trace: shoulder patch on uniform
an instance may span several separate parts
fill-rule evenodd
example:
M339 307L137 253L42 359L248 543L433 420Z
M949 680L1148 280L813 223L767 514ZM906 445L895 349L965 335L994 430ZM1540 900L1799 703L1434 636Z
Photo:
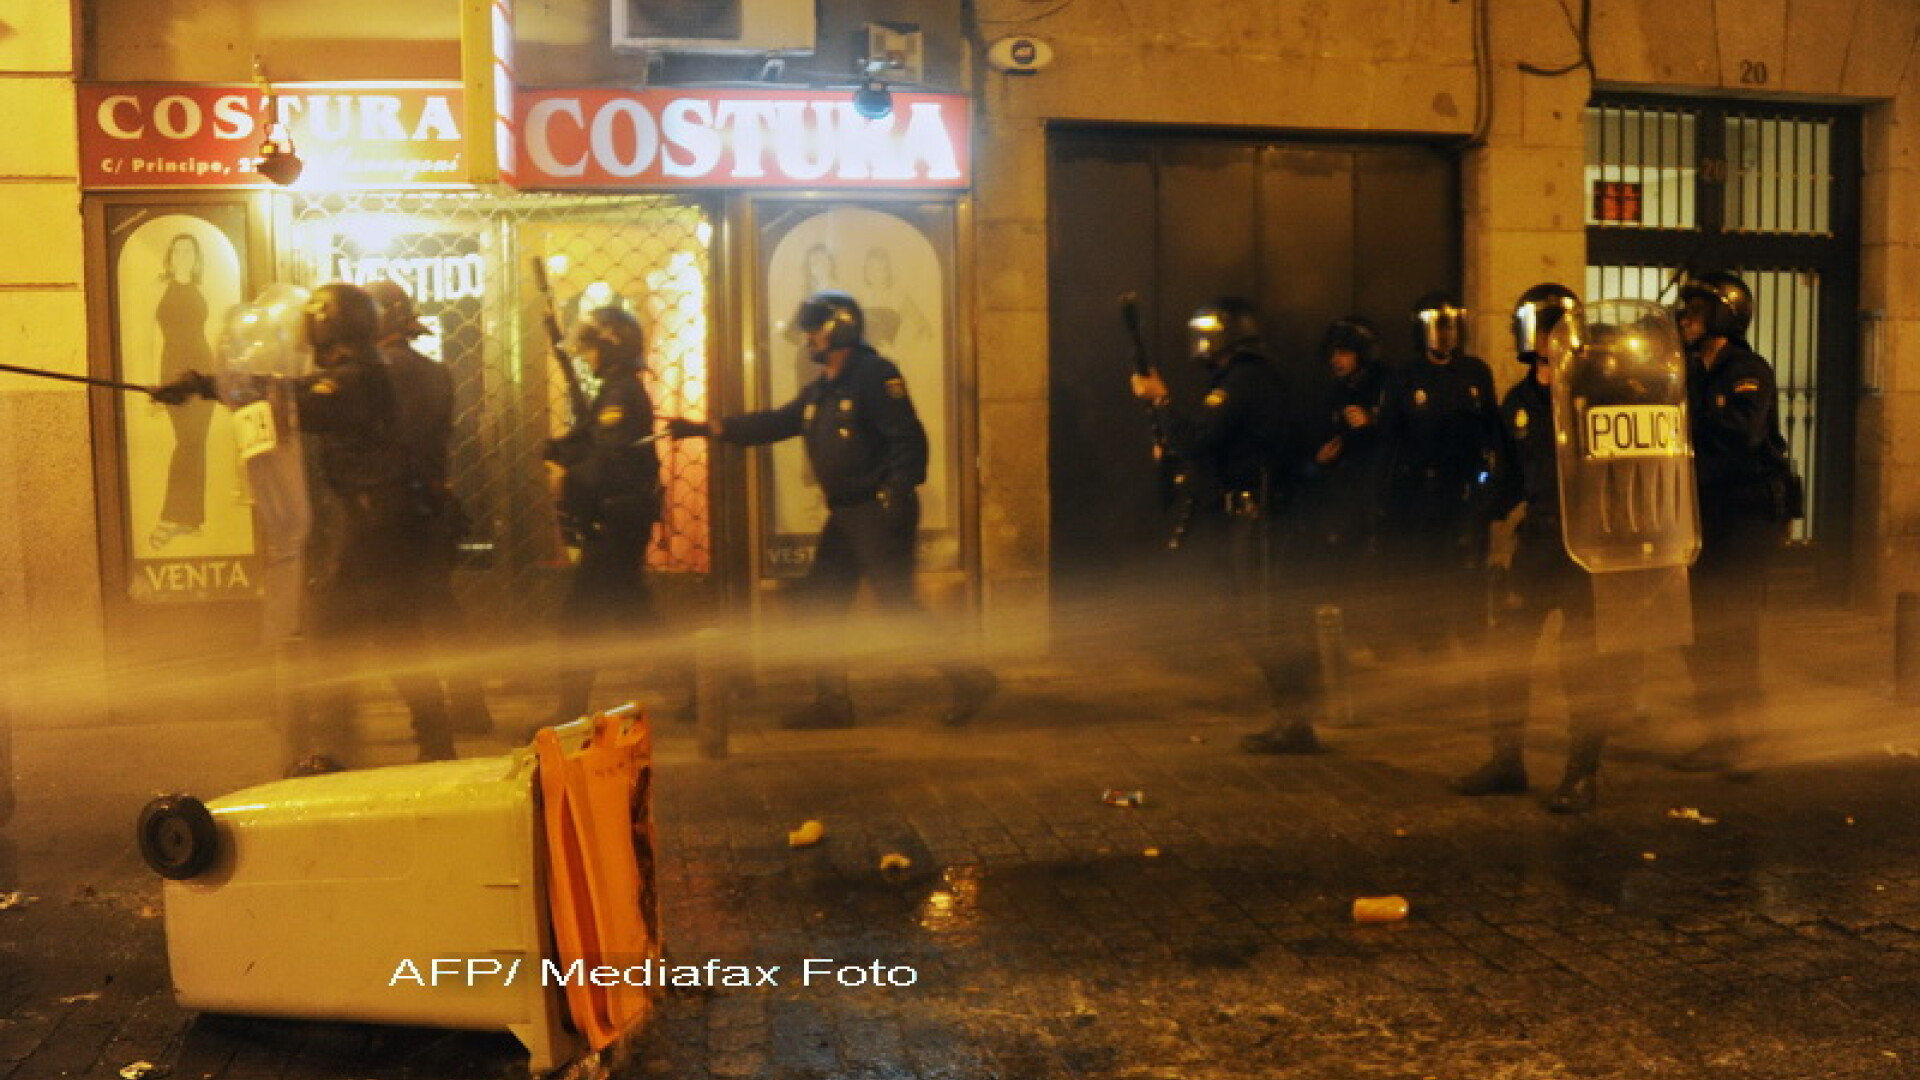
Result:
M1204 404L1210 408L1218 408L1226 402L1228 396L1224 389L1215 388L1204 397Z
M1732 388L1733 393L1746 393L1759 391L1761 387L1760 381L1754 377L1736 381Z
M886 380L885 385L887 393L895 399L904 399L908 396L903 377L894 377Z
M320 379L311 385L311 392L318 395L331 395L337 391L337 384L331 379Z
M1413 394L1412 398L1413 402L1416 406L1423 406L1427 403L1428 395L1424 389L1416 389Z
M598 422L603 426L611 427L619 424L624 418L624 411L620 406L611 405L602 409L597 415Z
M1476 385L1470 385L1468 389L1471 397L1476 401L1478 401L1480 397L1480 388Z

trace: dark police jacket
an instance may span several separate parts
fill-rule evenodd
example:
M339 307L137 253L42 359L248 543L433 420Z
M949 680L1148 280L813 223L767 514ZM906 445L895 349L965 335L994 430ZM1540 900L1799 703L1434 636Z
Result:
M1446 364L1436 364L1422 356L1391 378L1383 399L1380 423L1390 458L1387 511L1390 517L1430 521L1485 510L1475 502L1485 491L1501 448L1500 419L1490 370L1478 356L1458 355Z
M926 478L929 453L928 441L898 367L864 343L855 347L837 377L822 375L780 408L724 418L722 440L740 445L762 445L802 436L811 467L831 507L848 507L871 501L883 489L896 496L909 496Z
M1778 421L1777 390L1773 368L1742 338L1729 338L1723 346L1711 371L1695 359L1689 358L1689 409L1701 514L1705 516L1763 517L1781 521L1800 513L1798 489Z
M658 456L653 444L635 445L639 440L653 434L654 414L651 400L636 369L629 368L609 373L601 382L586 417L580 419L569 433L550 444L547 456L566 470L561 491L561 512L582 523L618 525L633 528L649 527L658 518L660 497Z
M1559 536L1561 509L1555 432L1550 388L1539 383L1531 370L1503 398L1500 409L1506 440L1491 517L1496 520L1505 518L1516 506L1524 505L1527 513L1520 527L1526 534Z
M360 509L396 510L404 503L405 473L398 438L398 411L395 394L385 365L373 350L343 350L319 371L293 379L300 430L316 437L319 474L327 487Z
M413 481L437 489L444 488L449 475L448 454L453 431L454 389L451 376L443 366L402 342L381 349L395 394L398 419L398 437L402 443L407 473Z
M1218 491L1204 487L1195 494L1205 503L1227 493L1245 493L1271 501L1285 498L1298 461L1297 426L1291 423L1288 384L1272 358L1251 349L1239 349L1213 368L1209 387L1197 415L1170 415L1168 436L1176 452L1203 471L1202 481L1218 486Z

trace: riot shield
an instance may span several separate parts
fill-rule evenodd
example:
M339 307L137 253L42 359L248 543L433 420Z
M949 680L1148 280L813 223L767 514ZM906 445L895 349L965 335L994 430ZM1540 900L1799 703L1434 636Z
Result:
M1699 551L1699 518L1687 413L1685 353L1672 315L1665 307L1639 300L1603 300L1585 306L1585 320L1565 319L1553 331L1549 342L1564 545L1572 559L1592 574L1601 648L1684 644L1691 640L1691 611L1685 571Z
M253 302L236 306L227 317L222 338L221 371L215 379L222 401L232 410L237 443L254 506L256 529L263 555L263 641L273 647L299 636L306 546L313 519L294 391L285 377L303 374L311 367L302 314L307 297L306 291L278 283L265 289Z

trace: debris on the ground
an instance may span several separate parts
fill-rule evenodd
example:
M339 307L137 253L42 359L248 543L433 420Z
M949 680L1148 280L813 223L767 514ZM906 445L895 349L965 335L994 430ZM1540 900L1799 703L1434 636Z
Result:
M1718 818L1702 815L1697 808L1689 807L1674 807L1667 810L1667 816L1672 819L1694 821L1704 826L1716 824Z
M0 910L6 910L24 907L34 899L26 896L23 891L16 891L0 893Z
M119 1070L118 1075L124 1080L156 1080L165 1075L162 1069L151 1061L141 1060L127 1064Z
M1364 924L1396 922L1405 919L1409 912L1409 903L1404 897L1396 895L1366 896L1355 898L1352 907L1352 917L1355 922Z
M1643 852L1641 858L1645 861L1656 861L1658 857L1657 853L1648 851L1650 852Z
M1844 823L1849 826L1852 826L1856 824L1856 820L1853 815L1847 815L1844 820Z
M99 1000L101 995L98 991L62 997L58 999L59 1004L68 1005L91 1003Z
M1108 805L1125 808L1138 808L1144 804L1144 792L1139 790L1106 789L1102 795L1102 802Z
M825 831L823 823L816 819L808 819L797 828L789 831L787 836L790 847L803 847L815 845L823 839Z
M903 854L895 853L886 853L879 859L879 869L883 872L901 872L910 868L912 864L911 859Z
M1188 736L1188 742L1196 744L1200 744L1206 741L1205 736L1195 734Z
M1405 838L1410 835L1407 829L1398 827L1392 830L1392 835L1396 838Z
M1155 858L1160 856L1161 850L1157 847L1146 847L1143 852L1144 857Z

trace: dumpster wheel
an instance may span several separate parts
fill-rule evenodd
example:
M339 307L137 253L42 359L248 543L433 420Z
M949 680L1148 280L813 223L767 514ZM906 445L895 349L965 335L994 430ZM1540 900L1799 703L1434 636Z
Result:
M169 880L185 880L200 874L211 865L218 850L218 835L212 815L200 800L190 795L166 795L154 798L142 809L137 829L138 844L141 855L151 869Z

